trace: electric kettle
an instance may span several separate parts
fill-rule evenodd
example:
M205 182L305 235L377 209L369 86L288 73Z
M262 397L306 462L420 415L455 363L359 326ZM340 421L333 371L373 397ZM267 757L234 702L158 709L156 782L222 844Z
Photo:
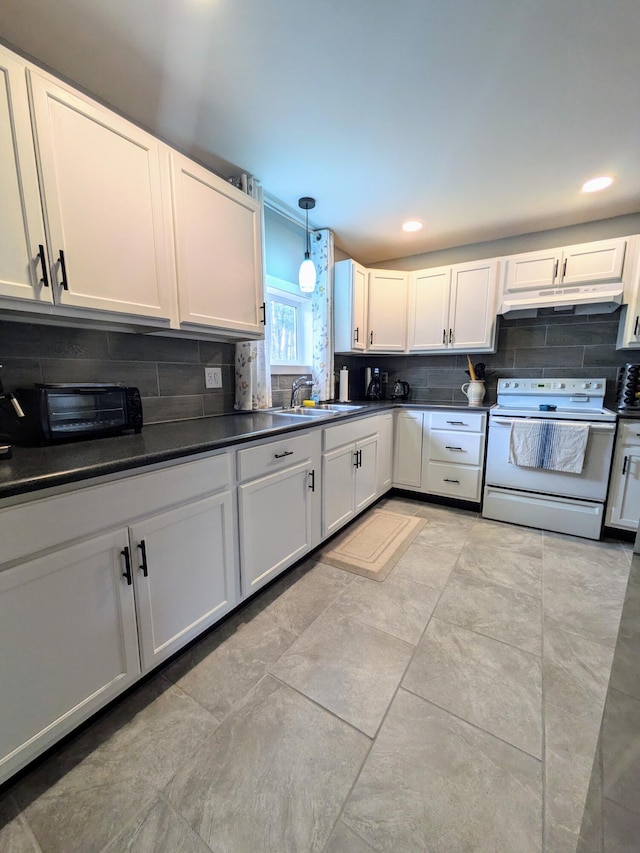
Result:
M409 397L410 389L409 383L402 381L396 381L393 387L392 398L397 399L406 399Z

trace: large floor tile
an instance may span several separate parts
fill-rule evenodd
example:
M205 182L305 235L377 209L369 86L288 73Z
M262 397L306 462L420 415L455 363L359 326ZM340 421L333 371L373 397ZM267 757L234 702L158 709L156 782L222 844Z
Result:
M599 724L577 717L548 703L544 710L545 726L545 826L548 834L560 827L577 836L581 827L599 734Z
M516 550L512 551L492 545L478 544L472 540L468 540L461 551L456 564L456 569L475 578L501 585L532 597L540 598L542 593L542 556L529 556Z
M616 803L606 799L603 801L604 823L604 853L637 853L640 848L640 815L629 811Z
M469 532L468 541L478 546L485 546L509 551L514 554L518 554L531 557L542 557L542 531L525 528L517 525L484 519L478 519Z
M418 544L449 548L453 551L459 551L477 522L477 514L441 507L432 507L415 513L425 519L425 525L414 541Z
M433 617L418 647L403 681L405 688L538 758L542 755L542 718L541 661L534 655Z
M336 605L331 608L299 638L271 669L273 674L370 736L374 735L400 681L414 649L411 645L377 629L358 621Z
M211 848L203 842L184 819L162 797L158 797L121 835L106 847L103 853L210 853Z
M616 571L610 572L606 566L593 559L570 556L558 557L554 554L550 557L545 550L543 570L543 592L544 614L549 623L563 627L567 630L609 645L615 645L626 586L626 577Z
M256 689L239 710L222 724L189 764L176 775L165 791L168 800L212 850L227 853L298 853L302 851L322 851L370 746L368 738L287 686L267 677Z
M408 580L428 586L440 592L444 587L457 560L461 546L436 545L414 541L400 559L392 571L393 578Z
M604 796L636 814L640 814L640 700L610 688L608 692L602 727L602 747Z
M376 851L399 853L458 853L463 850L478 853L533 853L541 850L541 821L542 799L541 767L539 761L404 690L400 690L396 696L360 776L345 806L343 820Z
M20 815L19 808L11 795L0 795L0 851L7 851L7 853L40 853L40 848L37 844L29 827L24 817Z
M287 589L268 605L264 611L280 626L299 635L334 601L342 591L351 584L356 576L341 569L321 563L314 563L296 583Z
M395 512L410 515L416 515L418 510L423 506L424 502L419 500L412 500L408 498L390 497L385 497L378 502L375 506L376 509L383 509L390 512Z
M354 582L348 586L336 601L336 611L341 610L346 616L378 629L414 645L419 641L439 596L438 591L427 586L391 576L382 583L362 577L355 577Z
M150 803L179 767L206 739L217 726L211 715L181 691L162 678L157 678L144 685L86 731L63 747L16 786L15 795L37 840L46 853L90 853L101 850L146 804Z
M540 596L531 596L512 588L488 581L482 576L455 568L451 575L433 615L440 618L540 656L542 652L542 613Z
M220 722L230 711L257 683L295 640L297 635L279 624L266 612L258 612L253 618L245 617L247 621L227 623L208 635L168 666L164 673L173 682L205 708Z
M373 849L344 823L339 821L324 849L322 853L373 853Z
M576 717L585 719L599 727L605 700L613 655L613 648L604 644L563 629L554 624L546 623L544 635L543 668L543 683L545 702L551 703Z

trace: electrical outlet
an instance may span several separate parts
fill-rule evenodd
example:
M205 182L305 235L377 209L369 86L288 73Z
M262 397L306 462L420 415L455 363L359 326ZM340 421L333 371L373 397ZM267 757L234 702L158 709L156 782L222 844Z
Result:
M382 372L381 375L381 382L384 383L388 383L388 372Z
M205 367L205 388L222 388L222 372L220 367Z

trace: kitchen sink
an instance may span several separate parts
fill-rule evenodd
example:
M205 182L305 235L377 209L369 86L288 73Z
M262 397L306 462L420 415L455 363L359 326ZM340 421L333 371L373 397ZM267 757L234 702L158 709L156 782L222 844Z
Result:
M365 408L365 406L348 404L321 403L313 407L298 406L279 409L271 411L271 414L293 416L299 416L311 418L327 417L358 410Z

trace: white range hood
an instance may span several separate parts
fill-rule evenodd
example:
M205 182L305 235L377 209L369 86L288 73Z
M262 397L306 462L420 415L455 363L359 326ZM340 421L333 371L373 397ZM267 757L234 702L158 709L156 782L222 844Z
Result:
M553 309L559 313L578 314L612 313L623 303L623 284L619 282L538 289L504 293L497 313L510 317L527 316L535 316L540 309Z

